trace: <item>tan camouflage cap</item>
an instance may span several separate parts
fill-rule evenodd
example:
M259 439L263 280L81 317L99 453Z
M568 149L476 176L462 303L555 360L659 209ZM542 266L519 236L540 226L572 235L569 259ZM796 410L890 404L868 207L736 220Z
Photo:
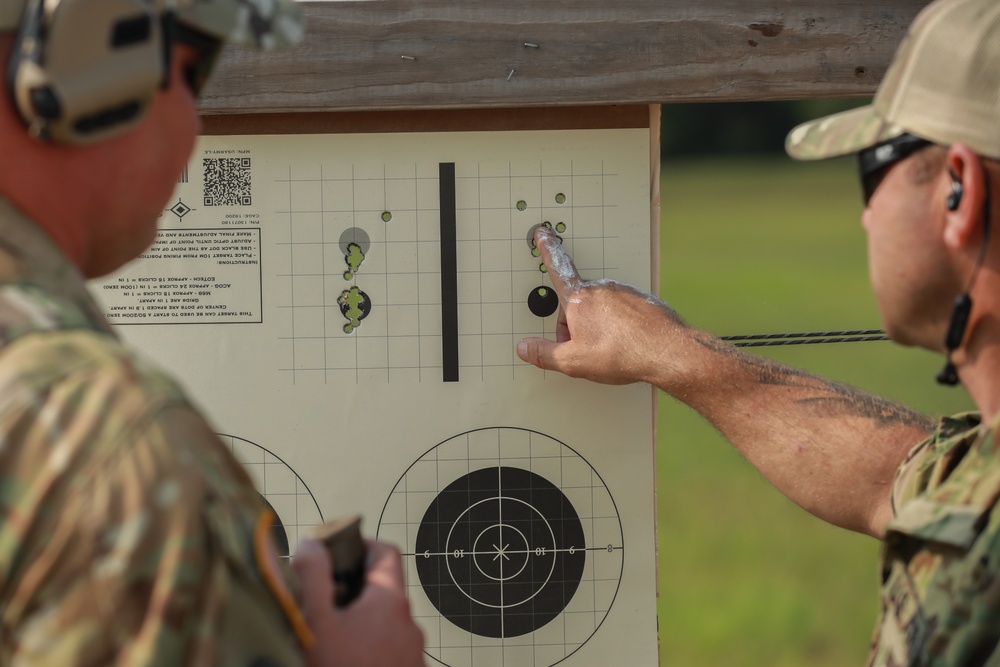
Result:
M264 49L271 49L291 45L301 41L303 34L303 18L294 0L149 0L148 4L164 11L174 8L180 22L203 32L231 43L251 45ZM27 0L0 0L0 32L17 30Z
M922 10L912 24L870 105L803 124L791 131L786 140L786 150L793 158L805 160L821 159L858 152L904 133L910 133L943 145L964 143L984 157L1000 158L1000 0L937 0Z

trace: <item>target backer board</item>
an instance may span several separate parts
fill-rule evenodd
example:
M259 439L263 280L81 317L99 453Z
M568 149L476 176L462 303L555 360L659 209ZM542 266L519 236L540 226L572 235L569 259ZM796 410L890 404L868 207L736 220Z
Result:
M613 278L650 290L652 255L649 122L566 128L549 122L502 129L283 132L280 122L249 132L202 136L161 221L156 241L137 261L91 287L120 336L176 374L247 469L278 517L275 540L286 554L316 522L360 512L365 533L395 543L403 552L412 609L424 631L428 658L451 667L656 664L654 404L648 385L607 387L541 371L518 360L514 348L526 336L554 337L557 300L531 239L537 225L552 226L586 278Z

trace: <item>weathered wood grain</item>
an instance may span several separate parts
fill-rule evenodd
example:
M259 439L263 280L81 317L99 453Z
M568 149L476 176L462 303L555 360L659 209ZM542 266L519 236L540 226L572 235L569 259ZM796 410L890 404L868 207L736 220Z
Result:
M439 0L344 0L302 2L307 18L307 38L299 47L284 52L262 53L247 49L228 50L201 103L204 113L236 113L402 109L425 109L654 103L684 101L732 101L864 96L872 94L905 30L926 0L509 0L503 2Z

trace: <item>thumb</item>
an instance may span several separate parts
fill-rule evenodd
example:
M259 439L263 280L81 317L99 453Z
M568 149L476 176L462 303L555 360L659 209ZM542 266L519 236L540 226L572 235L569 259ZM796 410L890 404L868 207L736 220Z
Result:
M544 370L557 370L555 356L556 350L560 344L543 338L535 337L530 337L522 340L517 344L516 351L519 358L524 361Z
M300 542L292 559L292 567L299 581L301 603L307 618L314 618L330 611L333 605L333 587L331 575L332 568L327 550L317 541L312 539L305 539Z

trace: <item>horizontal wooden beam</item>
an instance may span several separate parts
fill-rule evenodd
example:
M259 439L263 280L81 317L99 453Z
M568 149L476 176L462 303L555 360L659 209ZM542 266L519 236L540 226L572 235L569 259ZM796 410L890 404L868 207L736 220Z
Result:
M203 116L201 135L303 134L340 134L406 132L456 132L581 129L649 128L658 133L660 124L652 120L650 113L660 108L641 105L606 105L583 107L536 107L384 111L292 113L216 114Z
M735 101L871 96L905 30L927 0L518 0L457 2L453 0L343 0L301 2L307 18L307 38L298 48L266 54L247 49L228 49L202 99L202 111L207 114L237 113L639 104L697 101Z

